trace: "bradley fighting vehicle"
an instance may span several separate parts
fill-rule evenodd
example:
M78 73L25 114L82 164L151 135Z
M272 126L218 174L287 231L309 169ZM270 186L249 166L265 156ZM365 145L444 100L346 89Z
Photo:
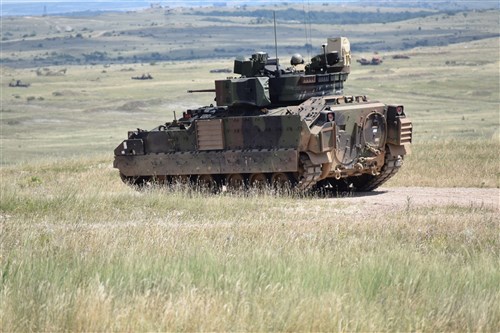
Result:
M216 104L185 111L179 119L161 125L149 131L139 129L128 133L128 138L118 145L114 152L114 167L118 169L123 180L128 183L141 184L151 181L168 182L179 180L196 182L214 188L225 186L233 188L270 184L280 186L287 184L299 190L323 188L346 190L371 191L396 174L409 150L412 138L412 122L406 117L403 105L390 105L370 100L365 96L343 96L343 86L350 71L351 58L349 41L345 37L329 38L319 54L306 64L299 54L292 55L290 66L284 67L265 53L257 53L247 60L234 60L234 71L239 77L215 81L215 89L201 90L201 92L215 92Z

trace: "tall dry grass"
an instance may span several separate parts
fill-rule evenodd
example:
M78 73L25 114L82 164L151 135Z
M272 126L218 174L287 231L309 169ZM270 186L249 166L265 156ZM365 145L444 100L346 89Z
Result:
M490 140L483 139L479 140L453 139L423 142L412 145L412 154L405 157L404 165L396 177L389 181L389 186L423 186L446 187L477 187L500 188L500 166L498 162L500 149L500 139L496 137Z
M362 203L350 204L340 198L328 199L311 196L294 197L267 192L259 194L224 193L213 195L184 188L173 189L152 187L138 192L122 184L106 159L70 159L26 164L1 169L1 245L0 324L3 331L59 331L63 330L114 331L162 330L253 331L273 330L314 331L445 330L498 331L500 320L498 210L482 206L415 207L410 203L398 211L367 211Z

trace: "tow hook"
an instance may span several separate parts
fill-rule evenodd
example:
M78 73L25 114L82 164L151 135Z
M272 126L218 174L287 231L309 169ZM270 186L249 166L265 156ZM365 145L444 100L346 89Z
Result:
M339 180L341 177L341 170L337 168L334 171L334 176L336 180Z

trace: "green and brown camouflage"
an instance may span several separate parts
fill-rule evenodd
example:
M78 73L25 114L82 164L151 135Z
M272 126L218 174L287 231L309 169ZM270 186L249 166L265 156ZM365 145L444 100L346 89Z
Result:
M402 105L388 105L370 100L365 96L343 96L342 91L350 69L350 47L347 38L329 38L321 53L306 65L300 55L293 55L289 68L283 68L277 59L270 59L266 53L256 53L248 60L235 62L233 71L241 77L215 81L215 90L217 106L208 106L184 112L182 118L160 126L150 131L140 130L129 132L128 138L115 149L114 167L118 168L124 182L143 183L154 179L167 182L177 179L189 179L217 187L225 184L230 186L261 185L267 183L289 183L299 189L323 188L372 190L394 175L401 165L404 155L408 154L412 136L412 125L406 116Z
M291 59L289 68L283 68L277 59L269 59L268 53L260 52L255 54L248 60L234 60L234 73L242 76L237 79L216 80L215 85L216 101L219 106L230 106L250 105L256 107L264 107L271 108L280 106L298 104L311 97L329 95L342 92L344 83L349 73L351 58L349 41L343 37L338 38L329 38L323 46L323 54L315 56L309 64L305 65L301 55L295 54Z

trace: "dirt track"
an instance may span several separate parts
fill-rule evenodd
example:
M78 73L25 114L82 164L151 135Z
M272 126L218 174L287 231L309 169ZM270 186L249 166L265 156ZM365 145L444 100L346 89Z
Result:
M496 188L437 188L429 187L385 188L382 187L373 192L367 193L360 193L353 196L347 196L339 200L356 204L367 205L375 210L382 209L390 209L399 210L404 208L409 204L413 207L438 206L447 206L449 205L487 207L498 211L500 208L500 189Z

